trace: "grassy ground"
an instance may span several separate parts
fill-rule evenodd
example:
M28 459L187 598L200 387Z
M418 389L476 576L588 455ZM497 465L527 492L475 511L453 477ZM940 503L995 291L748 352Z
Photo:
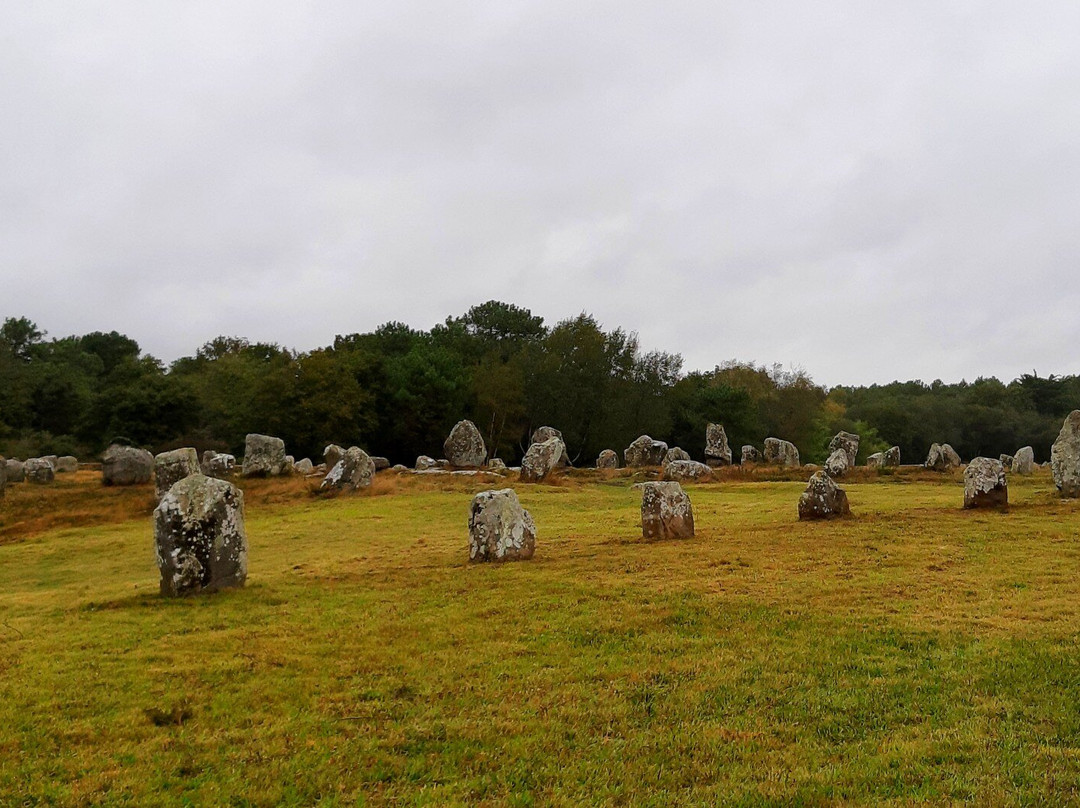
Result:
M799 523L794 516L802 483L734 475L719 484L689 486L699 533L692 541L642 544L637 497L625 477L564 480L560 485L515 486L539 526L535 560L500 566L468 566L466 522L475 480L379 479L375 493L322 499L299 480L247 483L250 575L246 589L207 597L167 601L158 596L149 517L151 489L103 490L90 472L43 490L16 484L0 504L0 805L478 805L800 805L885 804L1074 805L1080 798L1080 503L1059 500L1045 471L1030 479L1012 478L1008 513L963 511L960 478L908 473L846 483L855 516L839 523Z

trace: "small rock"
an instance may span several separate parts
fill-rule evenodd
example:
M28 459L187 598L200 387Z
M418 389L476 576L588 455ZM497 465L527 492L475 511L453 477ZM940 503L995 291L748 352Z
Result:
M149 451L131 446L112 444L103 455L102 472L103 484L107 486L128 486L148 483L153 475L154 457Z
M847 468L854 468L856 463L856 459L860 442L860 436L856 434L844 431L839 431L832 439L829 444L829 452L831 453L841 448L847 456Z
M34 484L48 484L53 482L55 477L55 470L53 465L47 460L43 458L30 458L24 462L24 473L25 481Z
M901 463L901 455L899 446L893 446L884 453L884 467L899 467Z
M291 472L292 464L288 461L283 440L276 437L254 433L248 433L245 439L245 450L241 473L245 477L277 476Z
M1011 471L1018 474L1025 475L1029 475L1033 473L1034 469L1034 454L1031 446L1024 446L1015 453L1011 467Z
M977 457L970 462L964 472L964 508L980 508L1003 507L1008 505L1008 490L1004 466L999 460L983 457Z
M605 449L600 452L596 462L596 468L601 469L615 469L619 468L619 461L618 454L614 451L610 449Z
M752 445L743 445L741 448L741 464L751 464L760 462L761 456L757 448Z
M480 432L472 421L463 420L455 424L444 444L444 451L447 459L452 466L459 468L478 468L484 465L487 454L486 445Z
M669 448L666 443L654 440L647 435L642 435L631 443L624 452L624 459L626 467L661 466Z
M711 466L726 466L732 463L732 454L724 428L721 424L708 423L706 428L705 455L707 464Z
M1015 456L1003 453L999 455L999 460L1002 464L1006 471L1011 471L1014 458Z
M662 463L665 466L670 463L678 461L691 461L692 459L688 453L679 447L673 447L668 450L664 456Z
M565 447L565 442L562 432L552 427L546 426L542 426L533 431L530 441L530 445L546 442L552 438L557 438L564 443L563 456L558 460L558 465L562 467L567 467L571 465L568 453Z
M304 458L294 464L294 471L299 474L304 475L312 474L314 467L312 461L308 458Z
M57 469L58 456L54 454L43 456L39 459L42 459L49 463L53 468L55 472Z
M667 482L647 482L642 484L642 494L641 517L643 538L647 541L670 539L692 538L694 534L694 518L690 500L677 481Z
M493 458L488 461L487 468L489 471L497 473L504 473L507 471L507 467L504 461L500 458Z
M5 464L6 470L6 478L8 483L19 483L25 481L25 467L23 461L15 459L7 459Z
M55 469L57 473L73 473L78 471L78 461L76 457L72 456L59 456L55 462Z
M178 481L194 474L201 473L201 468L196 450L192 448L182 448L156 455L154 459L154 470L156 493L158 500Z
M935 471L946 471L955 468L959 468L961 464L961 460L959 456L949 444L943 444L933 443L929 450L927 458L924 464L925 468Z
M779 465L786 468L795 468L801 465L799 453L796 447L788 441L770 437L765 439L763 462L772 465Z
M414 468L418 471L425 471L433 469L437 467L437 462L432 457L422 455L417 458Z
M850 466L849 458L850 456L845 447L841 446L833 450L825 464L824 470L830 477L837 478L842 477L847 471Z
M470 562L499 562L530 559L534 555L536 542L536 526L529 512L523 509L515 492L510 488L480 492L472 500L469 520Z
M670 481L705 481L712 479L712 467L700 462L691 460L675 460L665 464L663 468L663 479Z
M560 466L560 459L565 455L566 449L561 438L553 437L541 443L532 443L521 462L521 481L526 482L539 482L543 480L553 471Z
M324 448L323 458L327 469L332 469L341 458L345 451L341 446L331 443Z
M390 468L390 464L388 458L381 456L372 456L371 459L375 466L376 472Z
M212 450L206 450L203 454L201 464L201 472L206 476L221 479L227 479L236 473L236 459L234 455L226 453L219 453Z
M355 490L370 487L375 475L375 465L371 458L362 449L354 446L345 451L341 458L328 473L320 485L321 489Z
M882 468L885 464L885 456L884 452L877 452L868 456L866 460L866 466L869 468Z
M825 471L818 471L813 474L798 502L799 520L835 518L850 514L850 509L846 493Z

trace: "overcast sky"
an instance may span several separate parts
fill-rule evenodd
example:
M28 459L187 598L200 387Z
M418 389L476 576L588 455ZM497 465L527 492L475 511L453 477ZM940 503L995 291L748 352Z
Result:
M731 358L801 367L823 384L924 380L1080 372L1080 2L632 2L344 2L35 2L0 6L0 316L28 316L54 336L115 329L137 339L143 349L169 362L222 333L310 349L395 319L423 329L489 299L513 302L553 323L586 310L608 327L638 331L643 347L682 353L687 369L706 369Z

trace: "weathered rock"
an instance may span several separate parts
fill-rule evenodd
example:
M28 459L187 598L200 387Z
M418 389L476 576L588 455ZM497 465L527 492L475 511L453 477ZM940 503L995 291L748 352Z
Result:
M57 473L73 473L78 471L78 461L76 457L72 456L61 456L56 459L54 466Z
M156 455L154 459L154 470L156 493L159 500L178 481L194 474L201 473L201 469L196 450L192 448L182 448Z
M245 449L241 472L244 477L277 476L290 472L292 467L287 458L284 441L280 438L254 433L248 433L245 439Z
M536 527L531 515L523 509L515 492L510 488L480 492L472 500L469 520L470 562L499 562L530 559L534 554L536 542Z
M721 424L708 423L706 428L705 451L706 463L711 466L726 466L732 463L732 454L724 428Z
M834 452L838 449L842 449L847 456L847 468L855 468L860 440L860 436L856 434L844 431L839 431L832 439L829 444L829 450L830 454Z
M24 476L26 482L36 484L48 484L53 482L55 477L55 470L52 464L47 460L43 458L30 458L25 461L24 466Z
M374 462L362 449L354 446L345 451L341 458L327 474L320 486L321 489L331 489L354 490L369 487L372 483L376 472Z
M825 471L818 471L813 474L798 502L799 520L835 518L850 514L850 509L846 493Z
M930 449L926 460L924 466L928 469L936 471L946 471L950 469L957 468L961 465L961 460L959 456L949 444L943 444L933 443Z
M371 459L375 466L376 471L387 470L391 465L387 457L380 456L372 456Z
M429 456L420 455L417 459L414 468L418 471L426 471L437 467L437 461Z
M405 465L401 464L395 464L390 470L398 474L410 471Z
M444 451L447 459L452 466L459 468L478 468L484 465L487 454L486 445L480 432L472 421L463 420L455 424L444 444Z
M6 469L6 478L8 483L20 483L25 481L25 470L23 461L8 458L5 463Z
M641 517L643 538L647 541L666 539L692 538L694 534L694 518L690 500L677 481L647 482L642 484L642 494Z
M229 482L208 477L200 473L185 478L175 483L164 495L154 513L156 558L160 574L160 590L163 595L177 596L244 586L247 572L247 543L244 519L244 494Z
M670 481L702 481L712 479L712 467L700 462L691 460L675 460L665 464L663 468L663 479Z
M508 470L504 461L500 458L493 458L488 461L487 467L489 471L500 473L504 473Z
M1051 467L1054 483L1064 497L1074 498L1080 495L1080 410L1074 410L1066 418L1057 438L1051 447Z
M999 455L999 460L1002 464L1006 471L1011 471L1014 459L1013 455L1003 453Z
M54 454L43 456L40 459L47 461L53 468L55 472L57 469L58 456Z
M1028 475L1034 473L1034 454L1031 446L1025 446L1018 450L1013 457L1013 461L1010 467L1012 472L1023 475Z
M661 441L656 441L647 435L642 435L631 443L624 452L624 459L626 467L661 466L668 450L667 444Z
M558 466L567 467L571 465L568 453L565 447L565 441L561 432L553 427L545 426L540 426L532 434L530 441L530 446L534 444L546 442L552 438L557 438L564 443L563 453L558 462Z
M761 456L757 448L751 445L743 445L741 448L741 464L748 464L760 462Z
M830 455L825 464L824 469L825 473L834 478L842 477L847 471L851 465L849 461L850 456L847 450L842 446L838 446Z
M662 464L665 466L671 462L682 461L689 461L693 459L690 456L686 451L679 447L672 447L665 453Z
M901 457L900 448L897 446L892 446L884 454L884 467L899 467L901 463Z
M869 468L874 468L878 469L884 467L885 463L885 456L884 452L877 452L868 456L866 460L866 466Z
M203 454L201 464L201 472L207 476L219 479L226 479L232 476L236 470L236 460L234 455L226 453L219 453L212 450L206 450Z
M1008 506L1008 492L1006 476L1003 465L999 460L983 457L975 457L968 465L964 473L964 508L987 508Z
M151 479L154 463L154 457L149 451L126 445L114 444L107 449L102 458L102 483L107 486L128 486L148 483Z
M312 474L314 467L312 461L308 458L304 458L294 464L294 471L299 474L305 475Z
M559 461L565 453L565 446L560 438L553 437L541 443L532 443L522 460L521 469L521 481L526 482L538 482L543 480L560 465Z
M324 448L323 458L328 470L333 468L341 458L345 451L341 446L331 443Z
M779 465L786 468L795 468L801 465L798 449L791 442L773 437L765 439L764 447L763 462L772 465Z
M283 473L291 473L294 469L296 461L294 455L286 455L285 458L286 471L281 472Z
M867 459L866 467L873 468L896 467L900 466L900 450L897 445L884 452L880 452L870 455Z
M605 449L600 452L596 462L596 468L601 469L615 469L619 468L619 461L618 454L614 451L610 449Z

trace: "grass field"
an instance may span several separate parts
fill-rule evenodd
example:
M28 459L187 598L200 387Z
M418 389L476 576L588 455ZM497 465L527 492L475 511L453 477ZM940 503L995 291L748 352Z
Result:
M1010 481L1011 509L1007 513L963 511L960 477L904 473L846 482L854 517L831 523L798 523L795 505L804 483L738 477L707 485L688 485L698 526L696 539L645 545L640 541L639 498L627 478L575 477L551 485L515 486L539 526L536 558L526 563L469 566L466 528L471 494L488 486L473 479L378 478L374 492L329 498L312 495L305 480L247 482L250 573L245 590L175 601L158 597L150 520L152 489L102 489L95 474L83 471L46 489L15 484L0 503L0 805L800 805L881 804L1076 805L1080 794L1080 503L1059 500L1046 471Z

